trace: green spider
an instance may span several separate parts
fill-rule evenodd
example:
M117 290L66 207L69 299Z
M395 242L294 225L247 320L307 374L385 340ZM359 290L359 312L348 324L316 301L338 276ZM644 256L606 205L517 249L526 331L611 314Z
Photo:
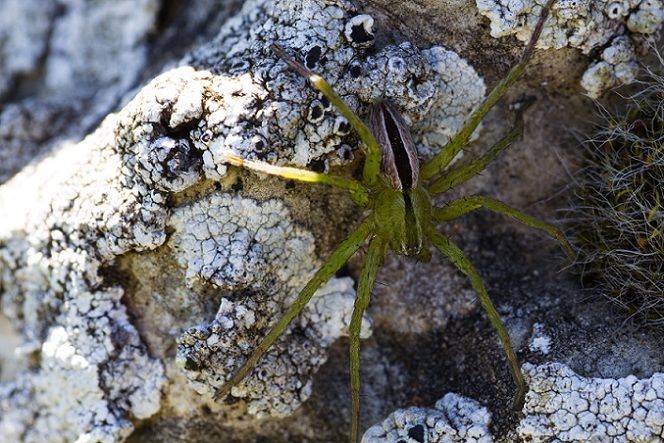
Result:
M520 61L494 89L471 116L457 135L431 160L420 167L415 147L402 116L386 101L376 102L367 127L350 109L323 78L313 73L290 57L278 45L271 46L291 67L310 80L351 124L367 147L361 182L350 179L289 167L281 167L240 158L231 154L226 155L227 162L248 169L299 181L323 183L348 190L357 205L372 211L363 221L336 249L299 294L295 302L272 328L243 366L234 372L230 380L213 395L215 399L226 396L234 385L243 379L309 301L317 289L327 282L369 237L369 245L359 279L356 298L349 328L352 407L351 443L359 440L359 394L360 386L359 359L361 319L368 305L377 270L381 266L388 246L397 254L412 257L421 261L430 261L431 255L426 239L468 277L502 342L518 389L515 404L521 404L525 390L525 383L507 331L489 297L479 274L461 250L445 236L437 231L432 222L442 222L454 219L480 207L486 208L544 232L555 238L571 258L575 255L560 230L489 197L473 196L455 200L440 208L433 207L430 199L462 183L483 170L522 133L522 124L518 124L485 154L464 165L447 171L447 167L464 146L486 113L519 77L527 64L554 0L549 0Z

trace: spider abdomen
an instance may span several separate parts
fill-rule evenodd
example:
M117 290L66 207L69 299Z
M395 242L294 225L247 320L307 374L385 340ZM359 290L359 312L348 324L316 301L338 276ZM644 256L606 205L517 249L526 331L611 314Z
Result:
M381 153L381 163L380 168L381 176L386 185L395 190L399 191L417 187L419 175L419 163L416 149L408 128L402 116L388 101L378 101L374 106L368 125L380 147Z

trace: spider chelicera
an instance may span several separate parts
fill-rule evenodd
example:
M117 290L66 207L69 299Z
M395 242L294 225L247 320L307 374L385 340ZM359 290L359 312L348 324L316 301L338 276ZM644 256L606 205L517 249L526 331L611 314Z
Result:
M431 256L428 243L434 246L468 277L503 344L518 391L515 404L521 404L525 390L525 383L507 331L490 299L480 276L463 252L447 237L437 231L433 223L452 220L478 208L485 208L547 233L558 241L569 256L575 257L571 247L557 228L493 199L476 195L455 200L440 208L432 206L431 198L459 185L483 170L523 132L520 118L513 129L485 154L461 166L448 168L449 164L466 144L483 117L521 75L533 51L554 0L550 0L544 8L533 34L520 60L499 83L473 113L458 134L452 138L434 158L420 166L415 147L405 122L397 110L386 101L376 102L367 126L357 117L322 77L308 70L275 44L271 47L291 67L311 81L350 123L366 146L366 154L361 181L289 167L282 167L244 159L228 153L225 158L230 164L293 180L322 183L347 189L356 204L370 211L359 226L340 244L299 294L295 302L272 328L250 357L214 395L216 399L226 396L234 385L243 379L309 301L317 289L327 282L369 237L369 244L359 279L356 298L349 328L352 411L351 442L359 440L359 393L360 387L359 358L361 321L368 304L377 271L382 263L388 246L397 254L428 262Z

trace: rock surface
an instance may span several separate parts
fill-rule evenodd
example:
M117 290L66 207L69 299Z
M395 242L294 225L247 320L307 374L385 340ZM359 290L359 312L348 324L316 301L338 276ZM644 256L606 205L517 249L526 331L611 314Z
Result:
M343 174L353 174L363 156L348 125L308 83L290 70L267 46L275 41L328 79L354 110L365 118L373 100L388 96L405 115L423 159L429 158L452 136L472 109L518 58L524 46L516 39L491 37L475 2L433 2L413 12L387 2L357 3L320 1L276 2L253 0L245 3L193 1L187 7L151 1L103 3L58 2L58 7L43 7L43 2L3 0L0 88L0 317L0 442L267 441L345 442L350 426L347 341L342 339L361 265L361 252L323 289L253 375L225 401L213 402L210 397L333 249L360 221L362 214L342 191L262 176L225 165L223 153ZM363 334L363 354L362 429L381 422L395 410L415 406L429 410L446 392L459 392L492 417L490 435L496 441L512 441L548 426L544 418L526 430L523 417L509 411L514 389L499 341L477 303L469 282L437 254L427 265L388 255L375 287ZM469 256L482 275L523 361L538 365L557 361L584 379L649 379L662 368L660 338L652 331L634 331L603 302L582 291L571 271L557 272L561 255L555 243L497 215L479 212L440 226ZM569 184L576 143L568 129L583 131L593 109L578 86L591 59L573 49L538 51L522 80L490 114L463 155L476 156L507 132L514 116L506 104L534 94L537 100L527 111L525 136L481 175L435 202L439 205L459 196L481 193L551 221L566 201L556 196ZM598 40L604 62L624 60L639 39L619 40L618 27L631 25L625 14ZM564 19L566 1L560 3L554 24ZM652 2L651 16L654 21L662 9ZM630 29L630 33L652 33L649 27ZM525 406L539 405L536 395Z

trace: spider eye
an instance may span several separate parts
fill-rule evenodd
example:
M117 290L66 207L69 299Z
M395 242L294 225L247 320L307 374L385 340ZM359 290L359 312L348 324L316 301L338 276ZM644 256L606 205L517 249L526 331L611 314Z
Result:
M381 175L388 186L399 191L416 187L419 176L419 164L416 149L408 128L401 114L391 105L385 101L379 101L375 105L369 122L369 126L381 149Z

